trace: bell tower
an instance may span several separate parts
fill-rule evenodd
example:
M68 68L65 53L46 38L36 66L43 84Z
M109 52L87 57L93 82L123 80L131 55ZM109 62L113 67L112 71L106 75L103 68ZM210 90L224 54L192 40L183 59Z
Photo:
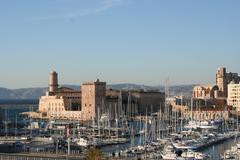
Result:
M219 88L219 91L221 91L221 95L222 97L226 97L227 95L227 90L226 75L226 68L219 68L217 69L216 78L216 84Z

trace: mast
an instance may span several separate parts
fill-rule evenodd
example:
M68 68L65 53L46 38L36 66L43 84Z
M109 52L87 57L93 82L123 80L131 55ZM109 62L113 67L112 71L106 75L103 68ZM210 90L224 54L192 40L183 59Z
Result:
M193 121L193 99L191 97L191 121Z
M100 113L99 109L99 105L98 107L98 123L97 121L98 125L98 134L99 138L101 133L100 132L100 115L99 111Z
M15 123L15 137L17 137L17 115L16 113L15 121L16 125Z
M32 117L30 115L30 137L32 137ZM32 107L30 105L30 110L32 113Z
M193 101L191 97L191 105L190 103L191 109L191 124L195 124L193 122ZM192 125L191 128L191 132L193 128L193 127Z
M95 136L94 138L95 134L95 123L93 115L93 112L92 115L92 133L93 143L95 147Z
M180 127L180 131L182 131L183 124L183 120L182 111L180 110L181 117L181 121L180 124L181 122ZM183 96L181 92L181 109L183 106Z
M159 138L161 138L162 122L162 113L161 109L162 111L161 107L161 103L160 102L160 106L159 117Z
M111 125L110 122L110 113L108 109L108 129L109 139L111 135L110 130ZM111 105L111 104L110 103L110 105Z
M177 119L178 121L177 117L178 119L177 114L178 113L176 107L175 110L175 132L177 132Z
M115 105L115 116L116 130L116 134L118 140L118 122L117 109L116 102Z
M165 126L166 129L167 135L169 130L168 126L170 125L170 109L168 105L169 90L169 78L167 78L165 85L165 107L164 108L165 116L164 120L165 118L166 128Z
M147 127L148 129L147 124L147 120L148 118L147 113L147 109L146 107L146 111L145 124L145 133L144 131L145 135L145 146L147 142Z
M128 120L132 118L132 112L131 99L131 92L129 91L128 99L127 108L127 118Z
M122 92L121 89L119 94L118 101L118 108L119 112L118 113L120 118L121 116L123 119L123 114L122 101Z
M8 110L6 106L5 107L5 135L7 138L8 134Z
M140 121L139 125L140 123L139 130L140 135L139 142L140 146L142 143L142 138L141 129L142 131L141 127L142 123L141 125L141 120L142 118L140 113Z

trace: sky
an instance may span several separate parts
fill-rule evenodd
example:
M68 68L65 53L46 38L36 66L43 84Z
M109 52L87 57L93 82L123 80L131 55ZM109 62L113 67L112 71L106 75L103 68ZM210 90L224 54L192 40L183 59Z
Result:
M240 0L234 0L0 0L0 87L14 88L43 87L47 86L49 73L54 69L59 73L59 84L80 84L86 81L93 81L98 78L110 84L123 83L133 83L149 85L163 85L168 78L170 85L187 84L215 84L215 73L218 67L226 67L228 71L240 73Z

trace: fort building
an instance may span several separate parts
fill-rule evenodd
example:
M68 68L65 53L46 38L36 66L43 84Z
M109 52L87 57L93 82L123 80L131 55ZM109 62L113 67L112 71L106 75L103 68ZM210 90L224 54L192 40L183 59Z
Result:
M84 114L84 119L95 118L96 115L98 111L102 113L103 107L104 107L103 104L105 104L106 94L106 82L100 82L98 78L97 81L93 82L87 82L82 84L81 88L82 94L81 99L82 111Z
M49 83L48 90L45 95L40 97L39 106L39 117L43 118L56 119L88 120L96 118L104 114L108 114L112 120L117 116L119 117L123 115L129 117L135 116L140 114L144 114L147 112L158 112L160 107L164 107L165 98L165 94L161 92L155 91L131 90L119 90L107 89L106 82L102 82L98 79L93 82L84 82L78 90L73 89L66 87L59 87L58 82L58 73L54 71L49 74Z

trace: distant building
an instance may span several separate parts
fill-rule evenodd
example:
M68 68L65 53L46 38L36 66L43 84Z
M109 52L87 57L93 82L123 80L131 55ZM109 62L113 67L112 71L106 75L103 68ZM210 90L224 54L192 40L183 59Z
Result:
M107 108L105 109L109 110L112 115L115 115L116 113L120 113L120 115L125 115L128 117L139 115L145 115L147 111L147 113L154 113L159 111L161 106L163 112L163 110L165 101L165 93L156 91L152 91L134 90L121 90L123 91L115 90L107 90L106 96L107 100L106 99L107 106L106 104ZM115 110L116 107L116 112Z
M228 105L230 105L234 107L234 108L238 108L239 111L240 107L240 83L236 83L233 81L229 84L228 85L228 96L227 101Z
M227 98L228 94L228 91L227 86L230 82L234 81L235 83L239 83L240 81L240 76L238 76L238 73L233 73L229 72L229 73L226 72L226 68L218 68L216 74L216 84L214 85L198 85L193 88L193 98L203 99L208 98Z
M105 104L106 94L106 82L100 82L98 78L97 81L93 82L89 82L83 83L81 87L82 95L81 100L82 110L84 117L82 118L87 119L91 118L89 119L95 118L97 114L101 112L101 114L104 107L103 104Z
M229 73L226 72L226 68L219 68L217 69L216 78L216 84L219 88L220 93L221 91L221 96L223 97L227 97L228 95L228 84L230 84L230 82L234 81L235 83L239 83L240 81L240 76L238 76L238 73L233 73L229 72Z
M48 90L45 95L46 96L41 96L39 102L39 112L42 114L40 115L42 118L59 119L82 119L81 104L81 91L79 90L74 90L70 88L64 87L59 87L58 82L58 75L55 70L49 74L49 83Z
M219 94L218 91L219 89L217 85L210 85L202 86L198 85L194 87L193 90L193 97L196 98L218 98Z
M86 82L82 84L81 89L77 90L65 87L59 87L58 82L58 74L54 71L49 74L49 85L48 90L44 96L41 96L39 103L39 117L43 118L56 119L62 119L85 120L92 120L92 118L97 118L103 114L107 114L112 119L122 116L132 117L141 114L151 113L158 112L160 108L164 106L165 98L165 94L161 92L153 91L144 91L140 90L136 91L132 90L125 90L121 91L112 89L106 90L106 82L102 82L98 79L94 82Z
M205 120L228 120L230 116L230 112L231 108L229 105L228 107L225 99L192 99L192 110L191 108L191 104L188 105L187 110L183 112L183 117L190 120L192 117L192 120L202 121Z
M195 109L192 111L188 110L188 111L183 113L183 117L186 119L187 119L191 120L191 116L192 118L192 120L201 121L208 120L228 120L230 116L230 112L229 109L222 107L213 108L211 107L203 107L197 110Z

